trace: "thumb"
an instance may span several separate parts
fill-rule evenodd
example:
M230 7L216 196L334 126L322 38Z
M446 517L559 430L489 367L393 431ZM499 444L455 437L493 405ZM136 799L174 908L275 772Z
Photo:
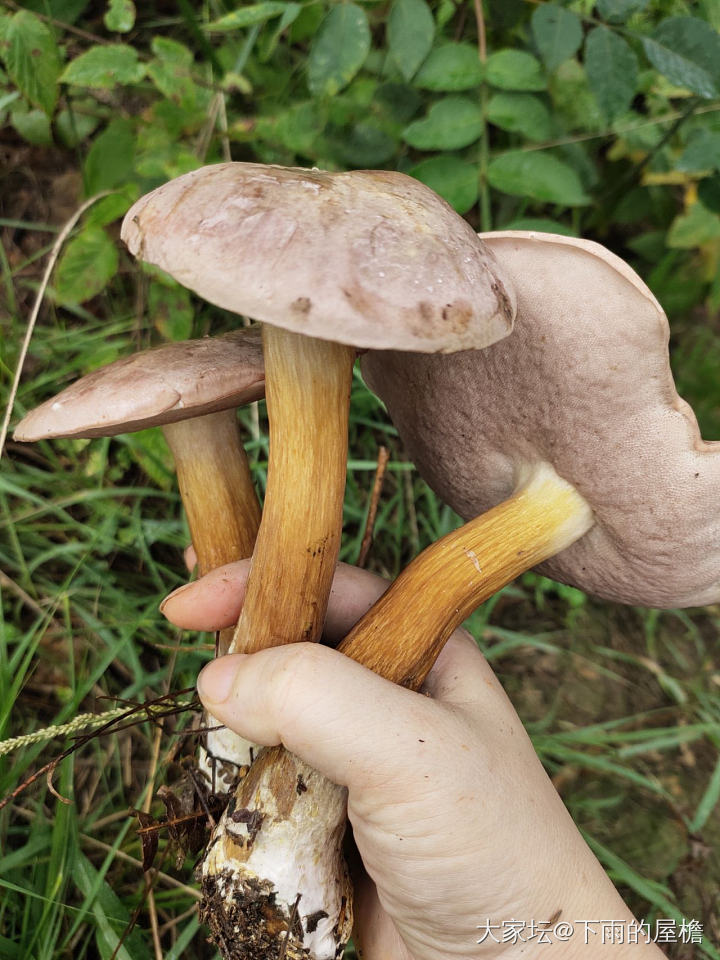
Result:
M270 746L280 743L336 783L358 790L389 783L402 783L403 776L425 768L439 756L453 737L454 722L449 709L427 697L390 683L334 649L311 643L297 643L264 650L250 655L232 654L210 662L202 671L197 684L201 700L214 717L250 741Z

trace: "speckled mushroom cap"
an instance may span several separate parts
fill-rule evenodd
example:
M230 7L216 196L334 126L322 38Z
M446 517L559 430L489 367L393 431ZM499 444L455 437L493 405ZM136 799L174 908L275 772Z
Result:
M401 173L378 171L331 172L244 163L222 163L182 175L140 199L125 216L121 236L134 256L160 267L208 301L225 308L286 329L363 348L388 348L429 352L480 348L505 336L513 329L514 296L493 256L467 223L429 188Z
M584 496L594 511L596 523L580 540L538 568L547 575L611 600L661 607L697 605L720 601L720 443L702 441L692 409L677 395L669 364L667 318L650 290L626 264L597 243L544 234L510 232L484 235L485 241L509 273L519 301L514 336L483 351L471 351L445 358L389 353L367 354L362 367L370 386L383 398L412 458L429 485L466 519L480 514L512 494L520 467L540 460L547 461Z
M260 328L248 328L222 336L172 343L122 358L83 377L52 398L30 412L15 428L14 438L23 442L55 437L95 437L110 436L175 422L249 403L264 396L264 372Z

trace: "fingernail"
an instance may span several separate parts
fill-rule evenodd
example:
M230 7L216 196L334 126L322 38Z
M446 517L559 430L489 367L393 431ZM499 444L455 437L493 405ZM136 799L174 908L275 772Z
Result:
M167 604L184 592L194 586L194 582L183 585L173 591L163 599L159 606L159 612L164 613Z
M206 705L213 704L220 704L227 700L231 693L237 670L238 662L237 655L224 656L212 661L203 668L198 676L197 687L200 698Z

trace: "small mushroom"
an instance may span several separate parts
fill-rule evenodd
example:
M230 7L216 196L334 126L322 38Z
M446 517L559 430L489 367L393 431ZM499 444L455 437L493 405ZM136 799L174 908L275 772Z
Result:
M281 643L319 639L340 541L346 466L349 391L356 348L450 351L484 346L511 332L514 300L500 268L468 225L428 188L403 174L378 171L339 173L232 163L205 168L182 176L141 199L127 214L121 234L133 254L158 266L213 303L264 322L263 333L270 442L268 480L262 520L233 649L246 652ZM278 953L284 926L273 921L297 901L296 917L305 947L320 956L334 955L350 924L349 890L329 892L317 884L327 881L325 865L302 853L297 861L304 876L300 887L277 858L252 879L253 915L257 917L259 897L270 906L277 897L279 913L269 908L266 927ZM216 838L203 868L208 899L205 914L220 941L234 925L223 927L222 903L239 902L248 890L241 878L248 851ZM253 808L236 804L228 818L259 847L272 818L232 819L233 815ZM281 891L273 887L275 869L290 879ZM313 804L323 811L323 797L309 791ZM345 829L342 815L335 832Z
M27 441L63 437L108 437L161 425L174 458L180 490L201 574L232 561L251 556L260 520L260 508L238 428L236 408L264 396L264 370L259 330L251 328L222 336L167 344L123 358L86 375L26 415L13 432L16 440ZM250 744L223 728L207 733L207 750L200 755L199 765L214 790L229 789L238 768L251 762ZM232 639L232 629L218 634L218 653L226 653Z

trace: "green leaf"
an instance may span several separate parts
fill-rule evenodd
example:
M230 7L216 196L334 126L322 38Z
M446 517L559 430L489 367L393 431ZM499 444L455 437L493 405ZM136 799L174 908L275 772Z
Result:
M444 154L425 160L408 171L410 175L428 186L443 198L461 215L471 209L477 201L479 186L479 176L477 166L466 162L455 156Z
M405 80L410 81L430 51L434 37L435 25L431 11L425 0L394 0L387 22L387 40L389 52Z
M541 56L548 70L552 71L576 53L582 43L582 27L578 16L570 10L551 3L543 3L534 10L531 20L532 33Z
M540 91L546 89L547 83L540 62L531 54L521 50L504 49L491 54L488 58L486 66L486 76L489 83L499 89L527 91Z
M136 12L135 4L130 0L109 0L108 8L104 16L103 21L106 28L110 31L125 33L129 32L135 24Z
M59 79L65 83L94 88L112 89L120 85L133 84L139 82L145 75L145 66L139 62L137 51L126 44L111 44L92 47L69 63Z
M720 132L706 129L699 129L690 139L683 153L676 164L677 168L682 171L696 172L708 170L720 170Z
M396 141L388 134L371 122L361 122L355 125L343 141L340 151L341 155L347 164L356 167L363 167L372 168L387 162L394 154L397 146Z
M591 201L583 190L580 180L575 170L552 155L536 152L513 151L502 155L491 161L488 167L488 179L491 185L502 192L530 198L534 200L571 206L585 205Z
M426 117L409 125L403 133L403 139L412 146L422 150L454 150L467 146L477 140L482 132L483 120L481 106L477 103L461 96L449 96L433 104Z
M694 203L686 212L676 217L671 226L667 236L667 246L672 249L695 249L710 241L720 239L720 216L705 208L702 203Z
M276 2L269 0L269 2L260 3L242 6L219 19L205 26L206 31L219 32L233 31L257 24L265 23L269 20L284 14L289 4L284 2Z
M84 168L84 179L88 195L113 187L126 181L133 168L135 152L135 136L131 120L119 117L110 122L105 130L94 139L86 158Z
M577 232L567 225L556 221L544 218L518 218L504 225L500 229L509 231L513 230L530 231L563 235L564 236L577 237ZM557 584L552 584L555 589Z
M433 49L415 77L414 85L422 89L446 92L458 92L476 87L482 82L483 74L482 64L479 59L477 49L469 44L461 43L445 43Z
M674 84L686 88L704 98L710 99L720 96L720 36L704 21L691 17L672 17L661 22L652 37L645 37L642 41L646 55L654 67Z
M85 302L100 293L115 274L118 266L118 254L117 249L104 230L96 226L89 226L69 242L58 265L55 283L57 297L60 301L75 304Z
M585 45L585 67L590 87L599 105L609 120L613 120L627 110L636 92L638 80L638 64L636 55L624 39L618 34L605 27L597 27L588 34Z
M151 279L148 295L148 309L154 325L166 340L179 341L189 339L192 334L192 329L194 314L187 289L174 282L159 282Z
M27 11L20 11L11 18L5 29L2 47L2 55L10 78L31 103L41 108L48 116L52 115L58 96L58 80L61 69L60 53L49 28L33 14Z
M191 111L197 106L197 88L190 75L193 62L193 55L191 50L183 44L169 38L156 36L152 42L152 51L156 57L147 65L147 72L157 89L168 99L178 104L186 110Z
M108 960L112 957L116 960L151 960L150 950L138 929L132 929L128 935L126 930L133 925L127 909L105 880L104 873L100 873L80 851L76 857L75 867L72 878L86 900L92 911L96 926L96 943L102 960ZM159 431L153 431L154 435L160 437Z
M23 104L10 112L11 124L20 135L29 143L40 146L47 146L52 144L52 139L49 116L43 111L38 109L29 109Z
M22 5L28 9L50 16L64 23L73 24L89 4L90 0L24 0Z
M720 213L720 176L717 175L712 177L703 179L698 185L698 197L701 203L709 210L715 213Z
M308 82L311 93L316 96L333 96L347 86L362 66L369 52L371 40L370 30L365 10L353 3L344 3L334 6L322 23L311 45L308 62Z
M648 4L648 0L597 0L597 9L600 15L609 22L616 23L621 23L628 19L629 16L644 9Z
M76 146L80 143L95 130L99 123L99 118L74 108L78 105L71 100L69 106L59 112L54 121L55 127L59 138L64 145L71 148Z
M137 183L129 183L123 185L119 190L97 201L90 209L86 215L86 225L104 226L122 217L138 198L140 194L140 189Z
M549 111L540 98L528 93L499 92L493 95L487 105L487 118L490 123L509 132L518 133L530 140L538 142L549 139L552 131L552 124Z

